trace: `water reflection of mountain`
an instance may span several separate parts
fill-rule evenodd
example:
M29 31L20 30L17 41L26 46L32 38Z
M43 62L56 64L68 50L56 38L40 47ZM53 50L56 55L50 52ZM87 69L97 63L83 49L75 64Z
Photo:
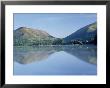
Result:
M66 48L65 51L66 52L72 55L77 57L79 59L87 62L93 64L97 64L97 51L96 47L90 46L92 47L86 47L88 46L84 47L86 46L82 47L83 46L76 48L75 47L71 47L71 50L70 48Z
M36 61L40 61L43 60L48 59L49 56L56 52L63 51L64 51L74 56L75 56L80 59L89 63L93 64L97 64L97 51L96 46L39 46L35 47L14 47L14 61L15 61L21 64L28 64Z
M38 48L32 47L18 47L20 48L17 47L15 48L14 49L14 61L15 61L21 64L28 64L36 61L40 61L43 60L48 59L49 56L55 52L57 52L53 49L49 49L51 48L46 49L48 48L44 48L36 47Z

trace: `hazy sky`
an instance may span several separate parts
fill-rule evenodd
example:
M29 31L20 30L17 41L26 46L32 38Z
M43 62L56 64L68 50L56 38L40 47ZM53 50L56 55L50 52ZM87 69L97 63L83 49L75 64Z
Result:
M19 13L17 14L18 13L14 14L14 30L15 30L20 27L27 27L37 29L43 30L47 32L51 35L55 37L62 38L63 38L71 34L81 28L96 21L97 21L97 15L94 13L84 13L86 14L78 13L30 13L32 14L28 13Z

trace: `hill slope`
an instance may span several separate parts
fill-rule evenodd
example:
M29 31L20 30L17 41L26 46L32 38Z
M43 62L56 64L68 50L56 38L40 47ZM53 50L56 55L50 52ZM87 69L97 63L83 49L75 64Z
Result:
M70 35L64 38L64 43L69 43L75 41L89 42L90 42L94 41L97 36L97 23L96 22L91 24L90 24L80 29L74 33L73 33Z
M47 32L41 30L28 28L24 27L21 27L15 30L14 31L14 45L32 45L45 44L46 46L47 42L49 44L53 43L51 42L54 41L55 38L47 33Z

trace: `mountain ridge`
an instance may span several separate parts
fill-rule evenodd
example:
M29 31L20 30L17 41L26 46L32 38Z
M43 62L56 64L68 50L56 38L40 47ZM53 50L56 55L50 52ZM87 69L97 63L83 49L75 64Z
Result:
M87 41L85 40L90 41L90 39L93 39L96 35L97 37L97 22L95 22L93 23L88 25L81 28L68 36L64 38L64 42L69 42L75 40L80 41L84 41L85 42Z

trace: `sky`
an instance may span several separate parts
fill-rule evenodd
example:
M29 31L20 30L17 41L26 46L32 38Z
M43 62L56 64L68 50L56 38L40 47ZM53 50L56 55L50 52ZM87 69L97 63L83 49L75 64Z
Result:
M42 30L47 32L51 35L58 38L63 38L73 33L79 29L85 26L95 22L97 21L97 14L95 13L15 13L14 16L14 30L15 30L20 27L26 27L36 29Z

